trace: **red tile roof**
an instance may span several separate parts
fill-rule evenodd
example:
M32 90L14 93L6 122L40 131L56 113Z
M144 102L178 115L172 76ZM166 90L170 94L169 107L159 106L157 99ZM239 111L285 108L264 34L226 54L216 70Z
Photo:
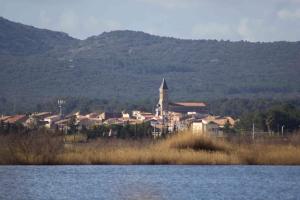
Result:
M207 105L205 103L201 102L176 102L173 104L181 106L194 107L204 107Z
M27 118L27 116L25 115L15 115L10 117L3 122L7 123L11 123L24 122Z
M208 121L213 122L219 125L220 126L224 126L228 121L229 123L232 127L235 123L235 121L232 117L226 116L227 117L213 116L208 116L204 118L203 119L203 120Z
M1 118L0 116L0 121L4 121L11 117L12 116L2 116Z

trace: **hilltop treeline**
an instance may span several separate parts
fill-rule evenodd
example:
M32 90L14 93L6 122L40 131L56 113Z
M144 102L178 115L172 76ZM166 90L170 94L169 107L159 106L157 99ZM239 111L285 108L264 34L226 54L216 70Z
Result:
M129 102L146 99L152 99L157 96L157 90L163 76L167 80L170 90L170 97L174 100L192 100L197 101L213 99L242 97L247 98L293 98L300 94L300 66L300 42L290 42L254 43L243 41L236 42L211 40L184 40L172 38L155 36L141 32L131 31L116 31L105 33L83 40L78 40L70 37L65 34L36 28L16 23L0 18L0 27L1 31L0 40L0 96L5 97L15 111L17 106L24 108L48 101L52 98L67 96L103 99L115 99L121 102Z

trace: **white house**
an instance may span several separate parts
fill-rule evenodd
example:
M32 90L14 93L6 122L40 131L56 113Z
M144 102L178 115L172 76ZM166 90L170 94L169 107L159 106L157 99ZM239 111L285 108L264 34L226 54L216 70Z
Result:
M192 133L195 134L209 134L218 135L222 135L222 131L219 129L219 125L216 123L212 121L200 120L202 121L194 122L192 124Z
M59 121L61 118L61 116L59 115L54 115L44 118L45 123L46 121L45 127L48 128L52 128L55 122Z

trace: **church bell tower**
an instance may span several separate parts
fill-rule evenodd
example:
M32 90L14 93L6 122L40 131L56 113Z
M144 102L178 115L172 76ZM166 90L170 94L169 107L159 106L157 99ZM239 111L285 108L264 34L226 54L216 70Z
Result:
M165 80L163 77L163 80L159 89L159 100L158 104L160 115L161 116L165 115L168 111L168 103L169 105L168 96L168 88Z

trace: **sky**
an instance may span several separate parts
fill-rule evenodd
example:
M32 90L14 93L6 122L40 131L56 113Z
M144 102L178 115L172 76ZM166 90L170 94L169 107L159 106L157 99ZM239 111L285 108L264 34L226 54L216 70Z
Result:
M65 32L74 38L84 39L91 36L114 30L130 30L141 31L156 35L167 36L185 39L212 39L237 41L241 40L254 41L300 41L300 0L0 0L0 16L13 21L19 22L41 28L46 28L52 30Z

